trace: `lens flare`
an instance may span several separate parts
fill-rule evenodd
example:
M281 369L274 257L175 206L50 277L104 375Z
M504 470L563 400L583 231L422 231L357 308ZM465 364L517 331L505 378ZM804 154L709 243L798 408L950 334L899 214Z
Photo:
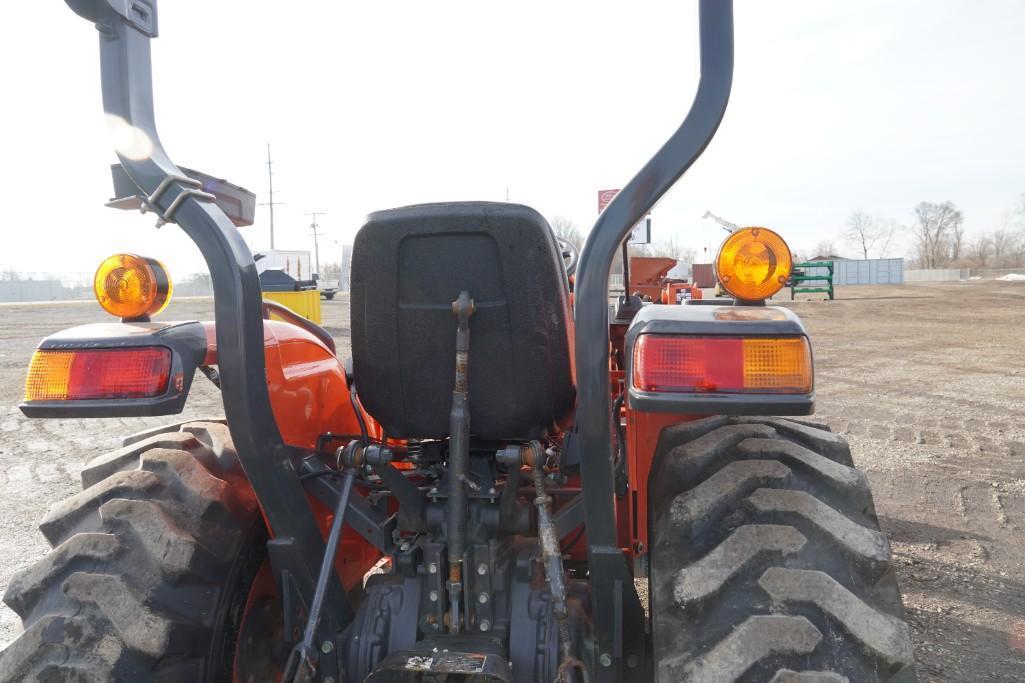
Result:
M153 151L154 145L148 134L139 128L132 125L118 115L106 114L106 124L109 138L117 153L126 159L138 161L149 158Z

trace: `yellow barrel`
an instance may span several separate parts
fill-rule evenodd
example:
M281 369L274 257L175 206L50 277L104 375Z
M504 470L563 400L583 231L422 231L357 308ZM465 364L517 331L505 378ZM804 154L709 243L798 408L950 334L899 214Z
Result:
M264 291L262 295L264 299L273 301L287 307L296 313L318 324L322 324L321 307L321 299L319 290L307 290L305 291L271 292Z

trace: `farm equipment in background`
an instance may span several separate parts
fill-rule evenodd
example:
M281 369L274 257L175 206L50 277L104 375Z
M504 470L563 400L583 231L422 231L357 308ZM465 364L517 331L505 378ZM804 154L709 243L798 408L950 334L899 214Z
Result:
M292 280L298 283L298 288L289 291L300 291L316 289L322 297L331 301L339 290L339 281L335 279L324 279L318 273L314 272L310 256L310 252L294 250L270 250L255 253L254 258L257 264L257 269L263 281L263 272L271 270L282 271ZM274 287L278 287L286 281L276 275L271 278L275 281ZM287 291L278 289L265 289L265 291Z
M648 257L632 256L630 260L629 274L630 278L629 291L647 301L664 304L681 304L686 300L701 299L701 290L684 278L668 277L668 273L679 264L677 259L661 257Z
M834 299L834 290L833 283L834 261L812 261L794 264L794 269L787 283L791 291L791 301L795 298L795 293L826 293L829 301ZM797 284L808 282L822 282L821 286L810 287ZM807 273L806 268L813 268L827 271L824 273Z
M14 576L3 598L22 618L25 630L0 656L0 680L536 683L638 681L906 681L914 679L911 645L886 539L880 532L866 478L853 468L848 445L823 425L796 418L814 411L811 343L797 315L764 302L783 286L791 266L787 244L765 227L732 232L715 259L718 279L737 298L734 305L642 305L628 295L611 321L607 308L609 270L630 230L701 155L723 116L732 84L732 3L700 0L701 78L692 108L682 125L601 214L579 256L560 245L543 217L526 206L480 202L428 204L374 212L356 236L351 269L352 364L337 356L333 338L317 325L263 301L256 265L236 227L237 215L170 161L154 124L150 48L157 26L156 1L67 0L70 6L99 29L104 107L109 119L127 127L118 156L142 206L193 238L207 262L215 290L215 322L153 320L171 296L170 278L157 261L123 254L104 261L93 284L100 305L121 320L73 328L44 339L31 360L22 412L31 417L63 419L180 413L198 369L222 392L225 418L176 424L127 437L122 448L93 460L81 471L84 490L53 506L40 527L54 551ZM572 309L567 272L576 267ZM636 589L648 583L647 612Z
M260 266L265 261L257 258L260 288L264 299L275 302L318 324L322 321L320 294L317 281L313 279L302 280L295 277L293 273L297 274L301 270L271 263L272 267Z

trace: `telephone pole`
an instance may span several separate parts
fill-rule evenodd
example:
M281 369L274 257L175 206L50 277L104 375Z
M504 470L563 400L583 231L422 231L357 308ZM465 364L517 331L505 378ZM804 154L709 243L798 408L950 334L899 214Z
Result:
M313 235L314 242L316 274L320 274L318 237L320 234L318 231L317 217L324 215L328 212L325 211L319 211L306 214L306 215L311 216L311 223L310 227Z
M273 176L270 143L268 141L267 146L267 160L266 164L268 169L269 201L260 205L269 207L270 239L270 249L274 251L274 208L275 204L282 205L283 203L274 201Z

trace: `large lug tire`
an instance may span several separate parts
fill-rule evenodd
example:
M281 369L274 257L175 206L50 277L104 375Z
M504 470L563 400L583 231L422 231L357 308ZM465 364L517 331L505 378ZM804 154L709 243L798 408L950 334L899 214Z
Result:
M22 617L24 632L0 654L0 681L230 681L238 631L249 588L265 557L266 533L250 487L242 475L226 426L219 423L186 423L169 432L155 431L126 439L124 448L95 459L81 472L85 490L53 506L39 527L54 550L34 564L14 575L3 600Z
M712 418L667 428L661 436L651 482L651 617L657 681L710 681L831 682L914 681L913 653L887 540L880 531L866 477L853 467L848 444L821 424L778 418Z

